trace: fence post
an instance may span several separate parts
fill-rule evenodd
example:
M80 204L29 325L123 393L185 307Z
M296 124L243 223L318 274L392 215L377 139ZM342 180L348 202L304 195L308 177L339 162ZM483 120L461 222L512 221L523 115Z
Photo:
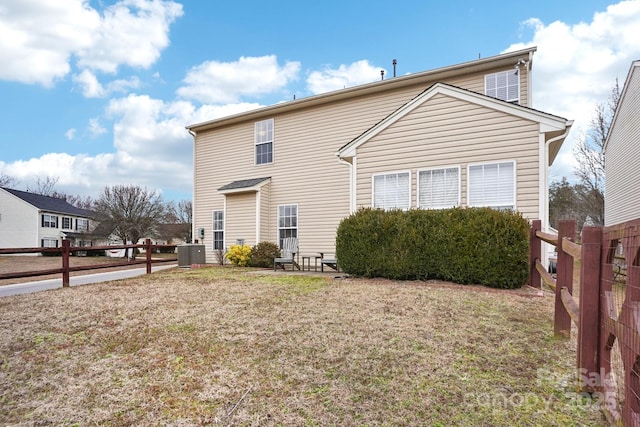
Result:
M598 350L600 338L600 309L599 305L600 297L601 258L602 242L602 227L584 227L582 231L581 262L580 278L579 317L577 340L577 365L579 378L588 378L594 374L599 375L598 356ZM587 384L578 384L583 390L593 392L597 387L587 387Z
M573 294L573 257L562 250L562 242L565 237L572 241L575 241L575 221L571 220L559 221L557 253L558 253L556 276L555 308L554 323L554 333L556 337L560 337L569 338L571 329L571 318L562 301L561 296L561 289L566 287L570 294Z
M541 250L542 242L536 235L537 231L541 230L541 220L533 220L530 230L530 258L529 262L530 264L529 283L533 288L541 289L541 277L536 267L536 260L541 259Z
M151 243L151 239L147 238L145 241L146 261L146 274L150 274L151 272L151 250L152 248Z
M69 263L70 249L69 251L70 244L69 240L63 238L62 243L62 270L63 268L62 277L62 287L69 287L70 281Z

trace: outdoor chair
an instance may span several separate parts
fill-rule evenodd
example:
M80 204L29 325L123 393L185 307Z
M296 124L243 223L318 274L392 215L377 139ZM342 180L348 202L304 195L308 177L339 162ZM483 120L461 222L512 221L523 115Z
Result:
M324 270L324 266L328 266L335 270L336 272L340 272L337 258L334 256L327 256L326 257L324 253L321 253L321 272L325 271Z
M281 250L281 257L275 258L274 261L274 272L279 265L284 270L286 270L286 265L291 263L293 271L296 267L300 271L300 267L298 263L299 252L298 247L298 239L293 237L284 238Z

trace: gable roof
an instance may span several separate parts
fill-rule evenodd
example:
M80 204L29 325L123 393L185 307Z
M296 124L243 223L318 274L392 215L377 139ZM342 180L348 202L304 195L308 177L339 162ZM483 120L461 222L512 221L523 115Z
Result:
M436 81L440 81L466 74L480 72L502 66L512 67L520 59L526 60L531 68L533 60L533 54L538 48L534 46L519 50L448 66L387 79L312 96L268 106L229 116L187 126L186 128L191 134L249 120L258 120L278 114L291 111L297 111L302 109L346 99L350 99L365 95L387 91L422 83L426 84Z
M354 139L339 149L336 155L341 158L346 158L355 156L357 148L412 111L435 96L441 94L479 105L539 123L541 132L549 134L548 142L553 137L563 135L571 126L573 122L564 118L527 107L511 103L452 85L439 82L434 84L409 101ZM559 149L559 145L556 150L550 149L550 163ZM562 139L558 143L561 145Z
M631 81L635 72L640 72L640 60L636 60L632 62L628 73L621 93L619 97L618 104L611 122L605 143L603 147L605 154L609 143L609 138L612 134L611 129L614 129L619 114L620 108L625 101L624 101L628 91L631 86Z
M1 187L0 188L40 210L55 213L65 214L83 217L92 217L96 215L91 211L75 207L62 199L18 190Z

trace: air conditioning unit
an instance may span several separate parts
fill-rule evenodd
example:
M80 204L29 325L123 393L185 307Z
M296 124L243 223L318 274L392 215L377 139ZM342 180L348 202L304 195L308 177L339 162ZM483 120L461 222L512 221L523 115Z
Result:
M178 245L178 267L191 267L192 264L206 264L205 253L205 246L197 244L188 244L184 245Z

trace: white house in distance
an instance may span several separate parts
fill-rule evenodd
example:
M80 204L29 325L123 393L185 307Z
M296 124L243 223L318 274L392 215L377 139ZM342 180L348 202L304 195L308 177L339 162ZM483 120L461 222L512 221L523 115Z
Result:
M71 246L91 246L92 212L78 208L61 199L23 191L0 187L0 248L60 247L62 238L70 240Z
M605 158L605 226L620 224L628 221L640 218L640 196L638 192L640 182L640 59L632 63L622 91L604 148Z
M341 220L362 207L389 209L437 209L458 206L487 206L520 211L527 219L542 219L544 228L548 223L548 171L571 127L572 121L532 108L532 69L535 46L522 50L299 99L186 127L194 137L194 173L193 224L194 236L206 245L206 260L213 262L217 251L223 251L240 239L251 246L261 241L281 242L286 236L298 237L301 254L330 253L335 252L335 233Z

